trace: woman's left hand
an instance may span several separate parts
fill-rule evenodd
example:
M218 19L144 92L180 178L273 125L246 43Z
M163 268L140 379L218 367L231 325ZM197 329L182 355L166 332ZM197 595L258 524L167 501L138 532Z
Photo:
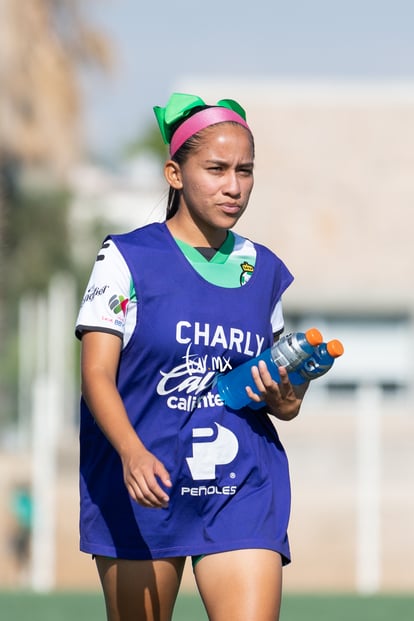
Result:
M284 367L279 367L280 382L278 383L272 378L265 362L262 359L257 365L252 367L252 375L255 385L255 391L250 386L246 387L246 391L250 399L256 403L265 402L268 407L269 413L282 420L290 420L298 415L303 398L309 384L308 382L299 386L293 387L289 380L288 373Z

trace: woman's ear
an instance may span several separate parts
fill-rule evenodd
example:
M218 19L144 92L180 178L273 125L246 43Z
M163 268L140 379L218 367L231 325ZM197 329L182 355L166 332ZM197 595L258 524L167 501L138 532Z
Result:
M172 160L168 160L165 164L164 169L164 175L169 185L174 189L178 190L182 189L182 184L181 171L180 167L178 163Z

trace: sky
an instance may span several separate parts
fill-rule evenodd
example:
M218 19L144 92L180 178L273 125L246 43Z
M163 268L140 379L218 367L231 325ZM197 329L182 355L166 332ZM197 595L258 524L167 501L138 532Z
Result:
M109 156L121 150L124 145L142 135L153 119L152 106L165 104L179 81L192 76L246 79L259 78L272 80L306 78L360 80L414 80L414 0L265 0L177 0L173 2L145 0L90 0L89 13L92 24L104 32L112 42L114 59L113 68L109 74L89 73L84 81L84 131L89 149L96 153Z

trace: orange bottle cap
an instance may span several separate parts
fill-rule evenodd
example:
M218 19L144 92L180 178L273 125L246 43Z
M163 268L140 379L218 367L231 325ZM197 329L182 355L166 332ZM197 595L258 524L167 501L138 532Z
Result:
M330 341L327 344L327 350L330 355L334 358L341 356L344 352L344 348L342 344L339 340L335 339Z
M307 340L310 345L315 346L319 345L323 342L323 338L321 333L318 329L314 328L310 328L312 329L307 330L305 334Z

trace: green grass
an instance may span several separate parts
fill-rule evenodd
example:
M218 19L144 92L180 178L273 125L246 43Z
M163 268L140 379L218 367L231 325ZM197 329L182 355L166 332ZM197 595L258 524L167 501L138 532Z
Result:
M301 595L285 594L283 599L281 621L412 621L414 617L414 595L382 595L365 597L353 595ZM105 611L101 593L56 593L45 595L22 592L0 592L0 604L1 618L10 621L105 621ZM198 596L180 594L175 608L174 621L206 621L207 617Z
M367 596L345 595L285 595L283 599L281 621L297 621L301 620L312 621L409 621L414 619L414 595L387 595Z

